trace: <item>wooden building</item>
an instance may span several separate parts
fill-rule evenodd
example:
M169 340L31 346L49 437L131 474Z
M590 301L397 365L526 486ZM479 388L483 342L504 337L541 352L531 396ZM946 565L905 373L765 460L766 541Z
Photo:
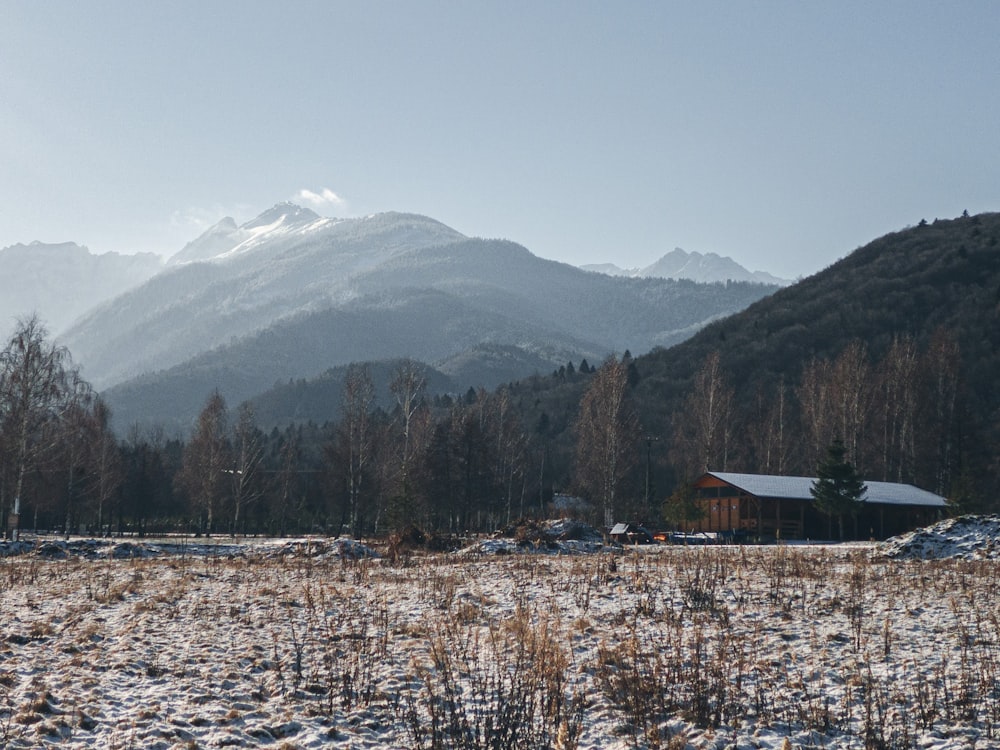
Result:
M738 533L754 537L793 539L832 539L837 535L837 521L815 508L810 490L816 480L812 478L714 472L707 472L694 483L696 502L702 512L701 517L692 523L692 531ZM943 514L947 504L944 498L911 485L882 482L866 482L867 492L861 510L852 517L844 519L844 533L854 538L885 538L937 521Z

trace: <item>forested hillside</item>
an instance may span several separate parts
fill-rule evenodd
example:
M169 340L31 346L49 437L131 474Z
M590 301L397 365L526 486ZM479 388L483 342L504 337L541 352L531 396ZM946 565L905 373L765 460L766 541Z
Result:
M823 448L837 436L849 443L851 459L867 478L911 482L971 505L996 502L1000 437L1000 213L927 223L886 235L817 274L752 305L743 312L710 325L684 343L635 359L631 399L640 420L642 435L655 438L651 449L654 472L663 491L707 468L811 475ZM580 387L564 386L527 407L527 420L539 420L539 407L562 412L580 397ZM558 438L566 454L575 437L567 431Z

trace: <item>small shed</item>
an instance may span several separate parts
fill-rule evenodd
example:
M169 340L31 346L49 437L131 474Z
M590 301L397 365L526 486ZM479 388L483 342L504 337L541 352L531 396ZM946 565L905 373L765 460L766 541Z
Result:
M696 501L703 514L693 525L695 531L740 532L754 536L776 538L832 538L835 521L815 508L811 490L816 478L717 472L707 472L694 483ZM908 484L881 482L866 482L867 493L860 511L844 525L860 538L886 538L939 520L946 507L946 498Z
M650 544L655 542L652 534L644 527L625 523L616 523L610 531L609 535L612 540L622 544Z

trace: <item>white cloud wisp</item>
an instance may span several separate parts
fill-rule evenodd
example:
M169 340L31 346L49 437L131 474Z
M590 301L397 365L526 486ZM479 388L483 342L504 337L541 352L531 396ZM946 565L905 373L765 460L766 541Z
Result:
M300 189L296 195L297 200L306 202L316 207L331 206L337 209L344 210L347 202L331 189L324 187L321 191L315 192L306 188Z

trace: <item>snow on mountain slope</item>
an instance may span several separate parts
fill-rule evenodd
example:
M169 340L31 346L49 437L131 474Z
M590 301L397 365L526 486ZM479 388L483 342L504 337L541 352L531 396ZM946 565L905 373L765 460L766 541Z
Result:
M715 253L688 252L680 248L676 248L652 264L643 268L633 269L624 269L610 263L583 265L581 269L613 276L648 277L691 280L702 283L713 283L731 281L743 281L786 286L793 282L761 271L750 271L729 257L721 256Z
M282 236L304 236L338 220L324 219L308 209L289 203L280 203L252 220L238 227L232 217L226 217L206 231L169 259L168 265L175 266L183 263L226 260L242 254Z
M344 303L355 295L351 287L353 276L405 250L445 244L463 239L463 235L429 218L407 214L383 214L359 219L329 220L289 204L281 204L235 230L232 222L222 222L185 248L177 262L142 286L88 314L64 334L64 342L84 366L86 375L99 388L149 371L165 368L296 314Z
M393 212L352 219L325 219L291 204L280 204L239 227L232 220L221 222L178 253L169 268L138 288L90 312L61 337L91 383L108 394L118 384L112 405L121 412L147 413L156 399L173 419L187 416L182 400L196 408L215 387L235 402L252 396L279 380L312 376L348 362L406 356L432 363L450 361L481 386L484 377L528 375L531 361L545 368L585 357L598 360L612 351L642 352L682 340L714 317L738 311L773 290L756 284L727 287L656 278L614 279L541 258L514 242L468 238L432 218ZM462 354L485 345L469 358Z

